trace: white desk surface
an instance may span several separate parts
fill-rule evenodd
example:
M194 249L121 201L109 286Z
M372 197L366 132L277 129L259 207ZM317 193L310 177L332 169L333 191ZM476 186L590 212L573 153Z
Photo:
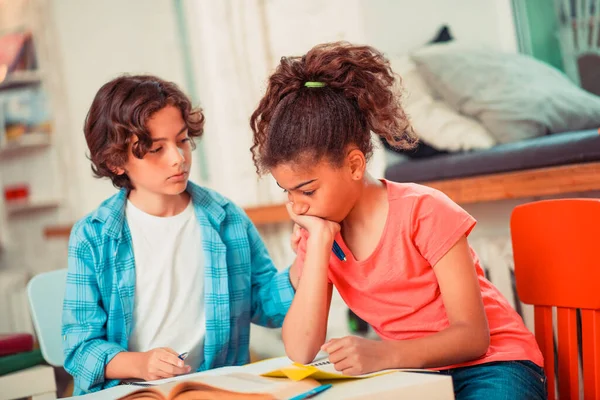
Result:
M377 400L384 400L388 398L395 398L401 393L404 397L409 394L416 395L418 399L439 400L454 399L451 377L445 375L402 372L398 372L364 379L346 380L335 383L333 387L318 395L316 399L321 400L351 398L368 398L374 387L392 386L398 390L392 397L377 394ZM184 380L199 376L209 376L222 375L233 372L240 372L258 375L283 367L288 366L293 362L286 357L279 357L239 367L225 367L197 373L185 375L171 379L171 381ZM73 400L113 400L141 388L139 386L127 385L120 385L115 387L90 394L67 398ZM423 385L430 385L434 390L423 397L422 389Z

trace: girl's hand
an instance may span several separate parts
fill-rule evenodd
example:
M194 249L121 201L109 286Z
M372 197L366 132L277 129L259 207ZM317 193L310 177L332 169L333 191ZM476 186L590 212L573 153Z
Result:
M301 230L302 229L298 224L294 224L293 231L290 240L291 247L295 254L297 254L298 247L302 237Z
M314 216L303 215L303 211L302 208L296 206L289 202L286 206L288 213L294 223L309 232L309 241L318 241L318 242L331 244L333 242L335 235L342 229L338 223L330 221Z
M390 352L386 345L388 342L371 340L355 336L348 336L338 339L331 339L320 348L329 354L329 360L334 366L336 370L341 372L346 375L361 375L379 371L387 368L387 357Z

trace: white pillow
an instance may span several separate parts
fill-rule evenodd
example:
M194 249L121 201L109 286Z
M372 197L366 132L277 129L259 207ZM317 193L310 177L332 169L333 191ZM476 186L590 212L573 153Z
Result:
M485 48L471 48L459 43L447 43L430 45L415 52L412 57L426 81L448 104L461 113L478 119L494 136L499 142L506 143L548 134L592 128L600 126L600 97L587 92L570 82L563 73L544 63L525 55L504 53Z
M403 94L402 105L409 117L416 134L428 144L436 149L454 152L490 148L496 144L494 137L476 120L460 114L447 105L444 101L437 99L435 93L427 84L419 72L416 65L406 56L405 58L391 60L392 70L402 78Z

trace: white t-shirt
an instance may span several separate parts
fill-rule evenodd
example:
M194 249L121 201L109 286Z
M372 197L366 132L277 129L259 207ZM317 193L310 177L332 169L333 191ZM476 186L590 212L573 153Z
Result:
M137 208L128 200L126 207L126 216L132 237L136 275L133 329L129 342L129 350L142 352L161 347L170 347L179 353L190 352L185 362L195 371L203 362L203 342L206 329L204 306L204 262L202 252L201 233L191 200L184 212L170 217L159 217L148 214Z

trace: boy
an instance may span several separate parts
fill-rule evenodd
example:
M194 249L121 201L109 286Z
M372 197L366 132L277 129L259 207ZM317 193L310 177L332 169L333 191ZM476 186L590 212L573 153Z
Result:
M94 211L76 223L70 236L67 284L63 309L63 333L66 370L75 378L75 395L96 391L116 385L123 379L153 380L228 365L240 365L249 362L249 322L271 327L280 327L294 295L288 270L277 273L255 228L241 209L217 193L188 182L194 138L203 134L204 117L201 110L192 108L189 100L176 85L152 76L123 76L105 84L96 95L85 122L84 131L94 172L97 177L108 177L120 191L105 201Z

